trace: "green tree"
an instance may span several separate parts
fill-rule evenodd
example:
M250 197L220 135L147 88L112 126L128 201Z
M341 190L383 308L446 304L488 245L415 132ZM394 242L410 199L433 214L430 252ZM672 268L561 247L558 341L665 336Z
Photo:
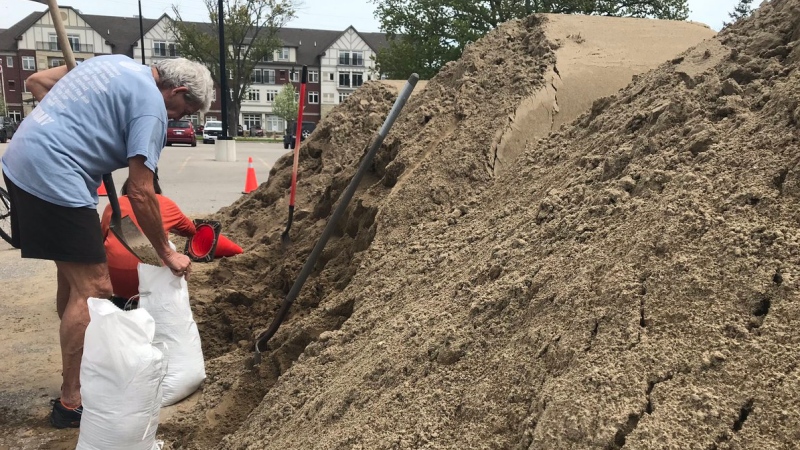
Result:
M459 58L467 44L475 41L503 22L537 13L587 14L638 17L651 17L664 19L685 20L689 12L686 0L431 0L370 0L377 5L375 15L389 39L388 46L377 53L376 64L379 72L393 78L402 79L415 72L424 80L434 76L443 65Z
M296 91L291 83L286 83L276 96L273 103L273 114L287 121L296 120L299 108L299 103L296 99Z
M723 26L728 26L737 21L748 16L752 13L752 0L740 0L738 4L734 8L732 12L728 14L732 21L723 23Z
M290 20L295 17L295 7L294 0L224 0L223 7L224 38L227 49L225 57L227 84L231 101L228 105L229 134L234 135L242 102L248 94L253 70L258 62L272 57L281 44L277 36L278 31ZM175 36L181 56L200 62L208 67L219 87L221 82L220 78L219 23L218 0L204 0L211 24L183 22L177 6L173 4L173 9L176 19L170 23L170 28Z

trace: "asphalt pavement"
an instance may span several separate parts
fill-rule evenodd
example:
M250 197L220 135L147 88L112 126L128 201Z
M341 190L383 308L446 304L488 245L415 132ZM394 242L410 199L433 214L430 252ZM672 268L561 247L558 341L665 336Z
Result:
M248 157L252 157L257 180L259 184L266 181L271 167L278 158L291 150L284 150L281 143L272 143L248 141L237 141L236 146L237 162L219 162L215 160L214 145L199 142L196 147L176 144L163 149L159 163L159 180L164 194L174 200L186 215L195 218L211 214L232 203L240 197L244 188L248 164ZM120 169L112 174L118 191L127 177L127 169ZM101 196L98 210L102 211L107 204L106 198ZM9 144L0 144L0 158L4 154ZM4 184L1 176L0 184Z

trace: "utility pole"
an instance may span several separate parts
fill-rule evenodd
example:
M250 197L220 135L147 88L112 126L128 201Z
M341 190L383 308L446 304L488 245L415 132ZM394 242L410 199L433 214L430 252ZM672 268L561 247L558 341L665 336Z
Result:
M224 16L223 0L218 0L218 7L219 34L220 56L220 84L221 94L222 130L222 136L218 137L218 139L229 140L228 129L228 118L227 116L228 110L227 106L229 95L227 84L227 77L226 64L227 53L224 38Z
M141 0L138 1L139 15L140 38L141 42L140 49L142 65L146 65L145 60L144 48L145 44L144 42L143 25L143 20L142 11Z
M0 84L2 84L2 92L0 92L2 94L3 102L5 110L5 116L8 116L8 108L4 78L4 74L1 66L0 69Z

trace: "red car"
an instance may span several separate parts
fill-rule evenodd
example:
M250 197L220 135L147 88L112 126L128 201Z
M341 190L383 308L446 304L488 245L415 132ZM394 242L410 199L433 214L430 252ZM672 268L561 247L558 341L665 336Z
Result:
M171 121L168 122L167 137L167 141L166 145L169 146L175 143L189 144L194 148L196 145L196 138L193 126L190 122L181 120L177 121Z

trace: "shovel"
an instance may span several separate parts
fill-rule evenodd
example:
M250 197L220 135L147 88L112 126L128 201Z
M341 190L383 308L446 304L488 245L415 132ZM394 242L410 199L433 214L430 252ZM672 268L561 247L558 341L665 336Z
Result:
M282 246L285 247L291 243L289 232L292 225L294 212L299 158L299 151L302 139L302 130L304 105L308 75L308 70L306 64L302 68L300 95L298 109L298 115L296 132L294 150L294 155L290 194L289 211L289 215L286 229L281 235Z
M261 351L267 349L266 345L269 340L276 332L287 316L291 306L317 262L328 240L333 233L366 172L370 169L373 160L389 131L392 127L415 87L419 78L417 74L413 73L400 93L380 130L372 137L372 141L355 174L339 200L335 210L331 215L320 237L306 261L289 292L282 302L279 310L273 319L268 329L257 337L254 344L255 352L253 358L253 365L258 365L261 361Z
M113 180L111 174L105 174L103 177L103 183L106 189L108 199L112 209L111 219L109 229L126 249L135 256L143 263L156 266L162 266L160 258L147 238L129 216L121 217L121 212Z
M116 192L111 174L103 174L103 180L112 209L112 215L110 229L124 247L141 261L147 264L161 266L161 261L148 239L128 216L122 218ZM58 7L57 0L32 0L39 3L43 3L48 5L57 36L58 43L61 48L68 70L72 70L76 65L75 60Z

